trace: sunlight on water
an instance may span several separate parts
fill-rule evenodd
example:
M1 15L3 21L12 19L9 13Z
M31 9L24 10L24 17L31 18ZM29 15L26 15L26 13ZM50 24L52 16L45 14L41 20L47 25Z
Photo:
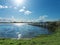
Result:
M14 25L18 26L22 26L26 24L22 23L14 23Z
M21 38L21 34L18 34L18 38L16 39L20 39Z
M29 25L26 23L14 23L12 24L1 24L0 27L0 38L3 38L1 37L6 38L15 38L19 39L24 38L32 38L38 35L45 34L49 34L50 32L46 29L35 26Z

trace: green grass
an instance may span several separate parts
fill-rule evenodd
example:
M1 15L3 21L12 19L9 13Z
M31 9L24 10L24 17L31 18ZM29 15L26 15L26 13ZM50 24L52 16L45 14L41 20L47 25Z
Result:
M57 31L50 35L45 36L47 35L38 36L34 38L28 40L24 39L16 40L18 39L0 39L0 45L60 45L60 28L58 28L55 30Z

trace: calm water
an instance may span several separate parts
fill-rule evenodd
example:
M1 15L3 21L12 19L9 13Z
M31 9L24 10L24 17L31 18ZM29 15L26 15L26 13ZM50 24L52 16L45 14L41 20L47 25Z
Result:
M22 23L18 23L20 24L17 23L15 24L0 24L0 38L31 38L37 36L41 34L49 34L49 31L46 29L34 26L29 25Z

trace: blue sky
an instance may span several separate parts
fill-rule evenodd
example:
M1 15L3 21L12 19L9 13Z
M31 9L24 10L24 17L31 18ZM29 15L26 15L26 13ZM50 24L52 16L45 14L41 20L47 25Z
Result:
M39 20L59 20L60 19L60 0L24 0L21 2L21 0L19 0L17 1L17 0L13 0L13 1L12 0L0 0L0 18L10 18L13 17L14 19L16 19L16 20L25 20L25 21L30 20L31 21L31 20L35 20L35 21L38 20L39 21ZM20 2L19 2L20 1Z

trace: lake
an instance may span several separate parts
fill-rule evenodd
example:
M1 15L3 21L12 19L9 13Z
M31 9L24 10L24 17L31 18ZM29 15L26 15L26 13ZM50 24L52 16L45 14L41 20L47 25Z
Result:
M50 33L48 29L41 28L36 26L29 25L25 23L12 23L14 24L10 23L12 24L6 24L8 23L5 24L1 23L0 26L0 38L20 38L18 39L23 38L32 38L39 35L44 34L49 34Z

